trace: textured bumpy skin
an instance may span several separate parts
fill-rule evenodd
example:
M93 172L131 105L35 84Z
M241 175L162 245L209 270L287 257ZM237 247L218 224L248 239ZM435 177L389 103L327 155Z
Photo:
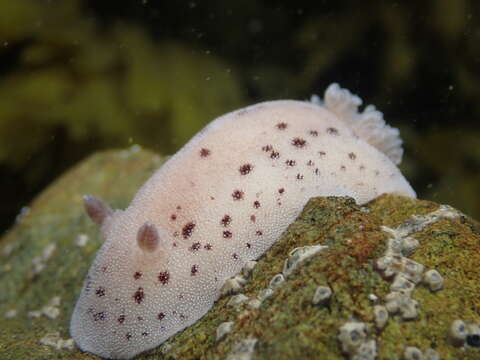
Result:
M309 198L315 196L351 196L359 203L364 203L383 193L396 192L415 198L415 193L394 164L401 161L402 150L398 130L385 125L381 113L368 106L362 114L356 111L362 100L333 83L326 91L324 101L314 98L309 102L285 100L260 103L225 115L215 120L199 133L153 175L141 188L127 209L112 211L98 199L86 198L87 208L94 221L100 224L105 240L89 272L71 320L71 334L80 349L108 358L128 359L143 351L157 346L177 332L197 321L212 307L225 280L238 272L246 261L256 259L268 249L299 213Z

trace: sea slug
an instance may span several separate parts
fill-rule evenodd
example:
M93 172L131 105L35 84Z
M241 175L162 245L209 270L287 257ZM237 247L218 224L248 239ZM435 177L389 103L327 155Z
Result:
M240 271L244 264L261 256L275 241L300 212L308 199L314 196L351 196L361 205L383 193L398 193L415 198L415 193L396 166L401 160L403 150L398 130L385 124L382 114L370 105L359 113L360 98L332 83L327 89L323 101L316 96L309 102L287 100L264 102L235 111L218 118L207 126L164 164L140 189L126 210L114 210L94 196L85 196L86 211L100 227L105 241L89 271L71 319L71 335L80 349L107 358L129 359L139 353L157 346L176 333L200 319L214 304L225 281Z

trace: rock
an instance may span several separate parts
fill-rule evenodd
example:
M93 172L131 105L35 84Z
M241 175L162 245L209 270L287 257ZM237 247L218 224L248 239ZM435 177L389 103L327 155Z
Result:
M285 261L296 247L328 246L299 264L270 296L239 313L238 308L228 306L231 296L222 297L201 320L168 340L168 351L162 346L141 355L136 359L219 359L249 357L256 359L346 359L337 337L342 324L354 321L365 323L373 340L364 341L364 350L380 359L402 359L406 347L419 346L424 355L433 342L440 358L476 359L480 357L480 351L476 345L477 333L471 330L468 346L454 346L448 336L452 322L460 318L467 324L480 324L477 300L480 296L480 283L477 279L480 260L480 224L452 209L447 211L447 216L425 216L441 208L435 203L386 194L360 208L352 199L328 197L311 199L300 216L266 254L259 259L242 291L252 301L259 298L260 292L268 287L272 278L283 271ZM48 188L29 206L29 210L0 242L0 310L2 325L0 329L0 359L91 359L96 358L69 346L41 346L48 334L55 334L55 339L71 339L68 330L71 313L86 273L101 242L97 228L84 213L81 195L87 193L99 195L115 207L125 208L138 188L162 162L162 158L142 150L100 153L91 157L67 173ZM402 320L402 312L392 313L381 331L377 332L374 306L384 306L394 279L385 277L373 264L385 254L391 234L381 228L396 229L397 239L409 238L404 250L400 245L401 255L428 269L435 269L443 277L443 288L434 292L420 283L408 295L413 305L418 303L417 316ZM312 295L318 287L329 285L334 296L326 308L312 305ZM217 329L223 322L233 322L232 331L223 341L216 342ZM58 309L52 319L41 314L46 305ZM26 314L40 310L40 316L31 318ZM53 303L55 296L62 300Z
M114 207L123 208L128 204L140 185L162 164L163 159L157 155L137 148L127 150L103 152L90 157L69 171L49 186L29 205L29 209L16 224L0 241L0 306L1 322L0 331L0 359L49 359L54 358L91 359L93 356L70 350L70 342L61 339L70 339L69 328L70 317L87 271L101 243L100 235L96 225L92 223L84 212L82 194L98 194ZM53 343L51 334L57 334L56 346L41 346L40 343ZM11 309L15 311L16 316L8 318L2 314L12 315Z

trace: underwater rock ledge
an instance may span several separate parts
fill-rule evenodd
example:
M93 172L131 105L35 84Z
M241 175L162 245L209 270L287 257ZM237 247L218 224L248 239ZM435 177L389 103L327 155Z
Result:
M401 359L418 350L429 360L437 353L443 359L480 359L475 324L480 324L478 267L480 263L480 224L451 208L430 202L391 195L384 195L361 207L349 198L312 198L300 216L266 254L243 272L247 282L231 291L237 294L223 296L202 319L157 348L140 355L137 359L343 359L354 358ZM103 152L90 157L61 177L36 198L15 226L0 241L0 359L98 359L75 348L68 332L70 317L86 273L101 242L97 229L84 212L81 195L88 192L99 195L115 207L124 208L141 184L162 164L164 158L133 146L130 150ZM453 327L455 319L463 321L465 334Z

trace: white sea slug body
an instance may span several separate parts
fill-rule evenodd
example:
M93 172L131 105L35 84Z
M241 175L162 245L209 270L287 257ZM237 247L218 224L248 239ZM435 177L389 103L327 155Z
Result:
M333 83L326 91L324 101L301 102L288 100L265 102L232 112L213 121L172 157L142 186L127 209L113 211L99 199L88 195L85 200L87 211L93 220L100 225L105 241L89 271L71 320L71 335L82 350L109 358L128 359L143 351L156 347L174 334L197 321L212 307L225 280L238 273L247 261L256 259L266 251L300 212L308 199L314 196L351 196L359 203L365 203L381 194L394 192L415 198L415 193L395 165L401 161L402 149L398 131L385 124L382 114L369 105L362 114L356 111L362 100Z

